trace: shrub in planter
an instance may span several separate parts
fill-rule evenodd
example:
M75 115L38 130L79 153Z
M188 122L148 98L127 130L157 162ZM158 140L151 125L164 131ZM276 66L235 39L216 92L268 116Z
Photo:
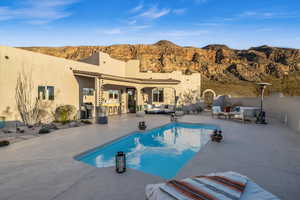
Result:
M87 124L92 124L92 122L88 120L81 120L82 123Z
M39 130L39 134L47 134L51 132L52 131L48 128L42 128Z
M46 128L56 130L60 129L53 123L49 123L51 124L46 124L42 125L42 128Z
M8 146L10 143L10 142L6 140L2 140L1 142L0 140L0 147Z
M197 106L196 108L196 112L199 113L203 112L203 108L201 106Z
M75 119L76 111L76 110L75 106L69 105L63 105L58 107L57 107L55 111L55 121L61 122L63 123L67 123L74 119Z

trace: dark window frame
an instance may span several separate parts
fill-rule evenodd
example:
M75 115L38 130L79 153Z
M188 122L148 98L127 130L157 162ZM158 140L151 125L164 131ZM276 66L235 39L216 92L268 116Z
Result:
M94 88L82 88L83 97L84 96L94 96L94 91L95 93Z
M38 88L38 99L41 100L47 100L54 101L55 99L55 86L43 86L39 85Z
M164 102L164 89L162 88L156 88L152 90L152 102L157 102L161 103Z
M110 90L108 91L109 95L108 96L109 100L119 100L119 92L120 94L119 90Z

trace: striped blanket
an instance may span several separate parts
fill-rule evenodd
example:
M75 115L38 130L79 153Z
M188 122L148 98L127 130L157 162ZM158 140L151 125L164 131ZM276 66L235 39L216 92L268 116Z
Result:
M239 200L245 188L247 183L247 179L245 177L237 175L232 176L220 175L216 175L212 176L200 176L188 178L180 181L174 180L168 181L165 185L160 186L160 190L165 193L177 200L216 200L220 199L225 200Z

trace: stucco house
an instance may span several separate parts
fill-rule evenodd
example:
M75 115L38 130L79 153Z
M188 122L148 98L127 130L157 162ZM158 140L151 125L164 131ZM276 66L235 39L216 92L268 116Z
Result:
M139 60L130 60L126 62L114 59L107 54L100 52L96 52L88 58L80 61L74 61L10 47L0 46L0 116L4 116L8 122L21 119L17 111L16 98L16 86L18 77L22 74L31 80L32 86L31 97L33 100L37 98L44 102L48 105L48 109L53 110L60 105L73 105L78 109L78 113L83 109L89 106L92 110L89 115L94 116L97 107L102 106L106 107L110 115L135 112L137 108L147 105L174 105L176 95L178 98L178 103L182 104L186 103L184 97L193 91L194 97L200 96L201 92L201 77L199 73L195 73L188 75L184 74L180 71L169 73L140 72L139 64ZM78 114L78 118L83 116Z

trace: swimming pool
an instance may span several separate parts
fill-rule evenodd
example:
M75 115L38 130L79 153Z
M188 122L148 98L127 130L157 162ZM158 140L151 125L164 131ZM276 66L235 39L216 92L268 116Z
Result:
M135 132L109 144L105 145L83 154L74 158L85 163L99 168L106 167L110 167L115 165L115 155L118 151L122 151L126 153L127 167L167 179L172 179L185 164L188 161L210 140L210 133L215 129L220 129L213 125L179 123L171 123L142 133L140 132Z

